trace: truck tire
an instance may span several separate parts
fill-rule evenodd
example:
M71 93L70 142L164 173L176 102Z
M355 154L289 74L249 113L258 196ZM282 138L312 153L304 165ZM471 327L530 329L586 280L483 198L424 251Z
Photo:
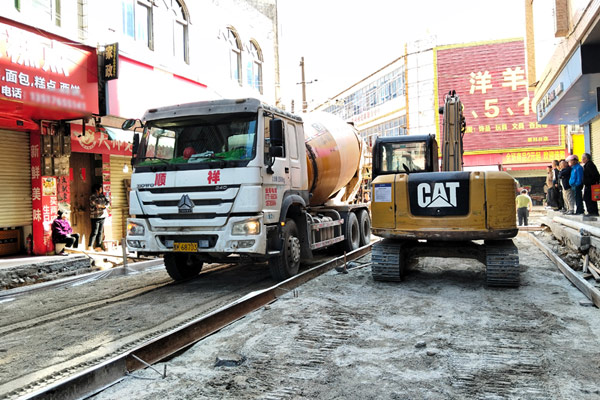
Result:
M358 249L360 245L361 236L360 232L360 228L358 218L354 212L349 212L346 217L347 221L345 221L344 226L345 227L344 232L345 237L344 242L344 250L348 252Z
M371 237L371 222L369 214L365 209L358 211L358 219L360 231L360 247L364 246L370 243Z
M169 276L176 281L182 281L190 279L198 275L202 269L203 263L197 260L197 254L181 253L166 253L164 256L164 263Z
M300 266L301 246L297 226L294 220L288 219L282 229L283 231L283 247L281 250L279 255L270 259L269 264L270 272L274 280L278 281L282 281L291 277L297 274Z

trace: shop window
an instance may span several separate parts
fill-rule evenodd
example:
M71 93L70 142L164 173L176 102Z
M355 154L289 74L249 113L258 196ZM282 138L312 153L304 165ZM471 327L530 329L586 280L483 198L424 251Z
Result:
M122 10L122 28L123 34L141 43L142 43L150 49L153 49L153 39L152 30L153 26L152 22L153 20L152 5L149 1L143 0L121 0Z
M228 28L227 39L229 46L229 53L230 75L231 79L238 82L240 86L242 85L241 66L241 57L242 47L241 42L237 33L233 27Z
M263 94L262 72L263 58L261 49L255 41L251 40L248 45L247 50L248 50L249 58L247 62L247 81L249 86L255 89L260 93Z

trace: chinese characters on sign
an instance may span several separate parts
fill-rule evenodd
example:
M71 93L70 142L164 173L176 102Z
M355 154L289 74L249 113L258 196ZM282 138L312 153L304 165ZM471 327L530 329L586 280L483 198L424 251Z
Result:
M537 124L536 111L531 107L533 98L528 89L525 67L524 45L522 40L507 41L458 47L444 47L436 49L437 69L437 96L440 107L444 104L446 94L455 89L463 104L467 127L464 138L465 165L469 167L469 154L493 153L497 154L497 162L520 162L527 163L536 162L539 147L539 162L545 162L543 154L551 149L559 150L563 147L560 127ZM514 161L510 154L521 154L520 161ZM442 127L443 116L439 115L440 132L443 137Z
M277 191L277 187L266 187L265 190L265 206L269 207L276 206L278 196Z
M98 112L97 80L94 75L97 68L93 62L95 54L91 51L75 48L44 36L6 24L0 23L0 99L10 99L33 105L64 109L81 112Z
M105 47L104 55L103 53L104 67L103 76L106 81L118 78L118 43L113 44L107 45Z
M214 171L210 171L208 172L208 176L207 178L208 184L215 184L219 183L220 179L220 171L216 170Z

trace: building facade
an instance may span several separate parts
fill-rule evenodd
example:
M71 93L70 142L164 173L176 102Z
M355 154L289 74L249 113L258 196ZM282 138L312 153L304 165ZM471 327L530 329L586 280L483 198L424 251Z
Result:
M28 247L36 254L45 254L54 250L50 238L50 225L58 209L70 209L73 229L82 235L84 244L90 232L88 201L93 184L101 184L112 202L105 226L105 239L112 244L125 236L125 221L128 215L128 187L131 170L131 133L118 129L126 118L141 118L146 109L171 104L228 97L256 97L270 103L276 102L278 83L276 0L217 0L201 2L177 0L160 1L142 0L15 0L6 3L0 11L0 136L5 144L0 149L0 176L6 189L0 199L0 254L17 253Z
M523 39L513 39L445 45L438 45L436 37L405 45L405 52L395 60L332 98L317 109L334 113L355 124L370 146L377 136L412 134L435 134L439 143L443 139L442 118L437 109L444 104L445 95L452 90L456 91L463 102L467 127L464 139L464 167L468 170L503 170L524 181L533 177L542 183L546 167L554 159L564 158L566 143L564 131L561 127L539 124L531 104L534 92L528 87L524 43ZM541 183L538 191L543 195Z
M526 41L529 84L535 91L533 101L539 123L553 125L567 125L570 133L567 137L568 152L580 155L584 152L591 152L594 163L600 162L600 59L597 54L600 47L600 2L588 0L563 0L552 2L537 0L526 0L525 9L527 30Z

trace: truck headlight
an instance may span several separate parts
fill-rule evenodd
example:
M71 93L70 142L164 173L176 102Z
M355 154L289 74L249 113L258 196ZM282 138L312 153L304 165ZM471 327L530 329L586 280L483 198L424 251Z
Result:
M249 220L247 221L239 222L234 224L232 228L232 235L256 235L260 234L260 222L257 220Z
M130 236L142 236L145 234L145 230L144 226L141 225L136 223L130 222L127 226L127 234Z

